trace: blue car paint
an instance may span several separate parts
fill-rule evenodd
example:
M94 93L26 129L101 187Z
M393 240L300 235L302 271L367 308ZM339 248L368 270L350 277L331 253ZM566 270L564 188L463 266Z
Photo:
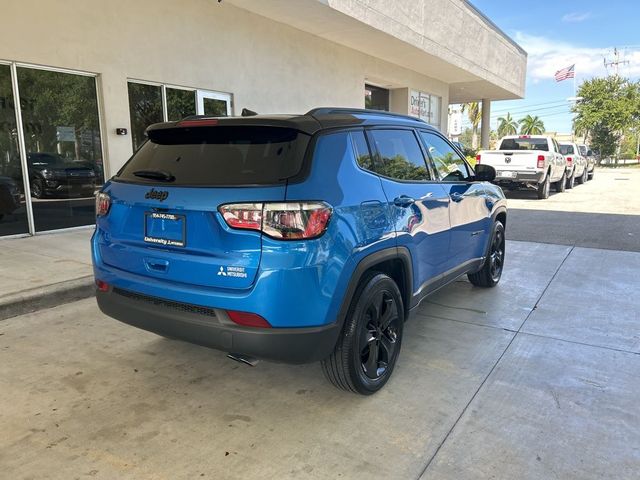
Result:
M154 297L213 308L257 313L276 328L311 327L335 323L357 265L368 256L385 249L405 246L411 254L413 269L412 293L466 260L484 256L491 224L498 209L504 209L504 196L499 188L486 183L401 183L372 174L358 166L348 130L318 133L310 144L314 152L309 175L301 182L271 187L231 188L191 188L162 186L169 194L166 201L143 198L148 186L111 181L102 189L112 197L111 210L107 216L98 218L92 246L95 277L113 286ZM300 241L279 241L251 231L240 231L229 228L217 210L223 203L275 201L320 200L332 205L333 211L327 231L319 239ZM185 214L187 225L187 248L160 248L144 242L143 214L154 207L170 213ZM417 200L410 208L396 206L394 198L408 193ZM242 278L220 275L221 269L240 266L247 275ZM451 194L455 192L464 198L452 207Z

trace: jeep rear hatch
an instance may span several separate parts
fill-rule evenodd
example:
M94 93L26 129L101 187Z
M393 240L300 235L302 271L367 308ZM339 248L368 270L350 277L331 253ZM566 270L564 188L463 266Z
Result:
M261 260L261 232L229 228L218 210L220 205L235 203L283 202L285 197L287 179L300 173L309 136L295 129L270 126L224 126L191 123L187 126L149 130L149 139L124 166L105 190L111 201L109 212L103 219L105 234L99 251L105 264L136 274L190 285L236 289L251 287Z

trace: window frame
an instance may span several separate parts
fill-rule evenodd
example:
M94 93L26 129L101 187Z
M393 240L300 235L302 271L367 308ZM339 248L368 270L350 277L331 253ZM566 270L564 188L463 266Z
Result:
M462 155L460 153L456 147L438 131L420 128L417 132L420 141L428 157L431 164L431 168L436 172L439 179L438 182L446 184L459 183L475 183L475 171ZM420 133L427 133L436 136L445 141L446 144L450 146L453 151L460 159L466 167L469 175L467 180L447 181L441 178L434 161L427 147L426 142Z
M371 171L364 168L356 162L359 168L364 171L397 183L420 184L439 183L435 178L435 173L429 161L422 143L417 133L415 128L390 125L378 125L376 126L368 126L363 129L374 165L379 165L379 152L377 148L371 132L377 130L383 130L387 131L392 130L408 131L412 133L418 145L422 155L425 166L431 178L428 180L405 180L387 176L375 171Z

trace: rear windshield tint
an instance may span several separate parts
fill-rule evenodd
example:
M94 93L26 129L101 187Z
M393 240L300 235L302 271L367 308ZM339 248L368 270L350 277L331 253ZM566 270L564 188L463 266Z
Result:
M547 139L543 138L516 138L512 139L504 139L501 143L499 150L507 150L511 151L520 150L535 150L548 151L548 144Z
M178 186L225 186L278 184L300 172L308 139L306 134L288 128L256 126L216 126L157 130L149 132L150 137L116 176L117 180L139 183L165 183Z
M561 144L560 146L559 144L560 153L564 155L567 155L574 154L574 149L572 145L565 145Z

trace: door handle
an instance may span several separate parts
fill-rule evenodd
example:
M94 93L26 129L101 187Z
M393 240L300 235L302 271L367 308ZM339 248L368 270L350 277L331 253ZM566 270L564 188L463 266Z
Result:
M398 207L406 208L414 204L416 200L412 198L405 195L400 195L402 196L396 197L393 201L394 205Z
M450 195L451 200L455 202L459 202L464 199L463 195L457 192L452 192Z

